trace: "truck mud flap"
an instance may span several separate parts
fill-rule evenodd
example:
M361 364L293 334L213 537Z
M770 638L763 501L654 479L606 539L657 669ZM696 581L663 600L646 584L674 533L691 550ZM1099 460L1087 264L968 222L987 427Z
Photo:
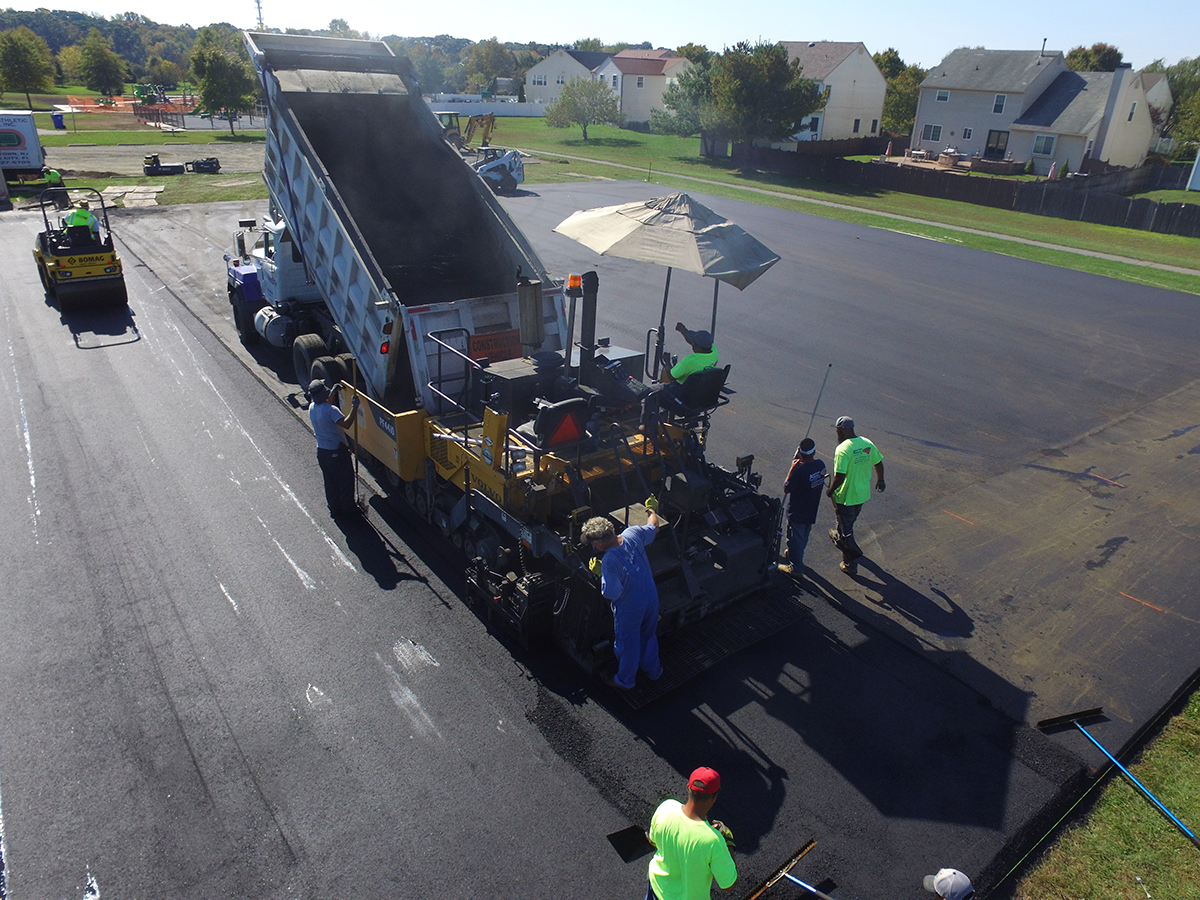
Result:
M811 608L802 601L802 593L789 584L772 586L690 626L660 638L660 657L665 673L656 681L650 681L640 674L636 688L618 693L633 709L639 709L677 689L686 682L730 656L776 634L811 614Z

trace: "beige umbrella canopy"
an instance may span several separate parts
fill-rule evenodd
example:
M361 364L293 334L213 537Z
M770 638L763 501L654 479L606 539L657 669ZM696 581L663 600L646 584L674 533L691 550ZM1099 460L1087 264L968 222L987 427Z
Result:
M599 253L681 269L720 280L742 291L781 258L740 227L682 192L664 197L576 212L553 229Z
M781 258L743 229L681 191L664 197L576 212L553 229L601 254L668 266L652 374L657 378L664 342L664 330L672 267L715 278L711 330L715 334L719 283L725 282L743 291Z

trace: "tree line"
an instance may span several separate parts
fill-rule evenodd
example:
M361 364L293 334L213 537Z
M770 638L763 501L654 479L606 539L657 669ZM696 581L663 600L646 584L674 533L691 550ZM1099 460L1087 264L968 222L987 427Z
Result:
M21 93L32 107L31 94L47 92L54 85L78 84L104 95L119 94L130 81L173 88L186 80L198 83L201 105L212 111L249 109L260 91L239 30L224 22L198 28L163 25L133 12L107 18L77 12L0 10L0 92ZM666 92L666 111L654 111L650 128L661 132L704 136L708 141L739 140L748 136L783 140L801 120L822 107L823 99L779 44L742 42L719 53L693 43L675 49L694 64ZM443 34L431 37L382 37L397 54L408 57L424 93L495 91L503 80L511 80L513 93L523 100L524 72L558 49L609 52L652 48L650 42L605 44L593 37L566 44L501 42L494 37L478 42ZM1166 73L1176 102L1173 110L1155 122L1182 143L1200 142L1200 56L1169 65L1159 58L1144 71ZM881 124L883 133L910 134L925 68L904 62L895 47L873 54L888 84ZM579 84L564 92L567 104L547 111L549 120L586 125L618 121L614 101L594 88ZM1074 48L1065 55L1069 68L1078 71L1113 71L1123 60L1116 46L1099 43ZM367 39L374 36L351 28L344 19L333 19L325 30L286 29L281 33Z

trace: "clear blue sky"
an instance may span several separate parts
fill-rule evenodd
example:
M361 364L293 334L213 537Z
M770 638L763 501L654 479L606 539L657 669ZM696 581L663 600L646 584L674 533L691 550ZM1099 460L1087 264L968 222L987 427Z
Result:
M1052 3L1039 7L971 3L939 4L860 0L856 3L815 3L792 0L670 0L658 3L627 0L508 3L498 0L457 0L451 3L402 3L391 0L342 0L332 3L310 0L262 0L264 24L281 28L324 28L334 16L347 20L350 27L377 35L415 36L445 34L478 40L495 36L502 41L569 42L595 36L605 43L650 41L653 45L673 48L691 41L718 50L742 40L811 40L862 41L872 53L894 46L906 62L932 67L957 46L981 46L991 49L1040 49L1045 37L1047 49L1066 51L1075 46L1104 42L1120 47L1126 60L1138 68L1160 57L1171 63L1200 54L1196 25L1200 13L1194 2L1167 0L1148 6L1104 0L1077 6ZM159 23L201 25L224 21L244 29L254 27L257 16L254 0L211 0L199 4L173 3L139 4L139 0L86 0L74 9L108 16L132 9ZM62 8L65 4L43 0L0 0L0 5L21 9Z

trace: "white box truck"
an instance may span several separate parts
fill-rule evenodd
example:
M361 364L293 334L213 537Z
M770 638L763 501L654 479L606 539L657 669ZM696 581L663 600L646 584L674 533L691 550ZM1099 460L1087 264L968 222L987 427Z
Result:
M45 162L45 153L38 136L32 111L0 110L0 167L8 177L40 174Z

